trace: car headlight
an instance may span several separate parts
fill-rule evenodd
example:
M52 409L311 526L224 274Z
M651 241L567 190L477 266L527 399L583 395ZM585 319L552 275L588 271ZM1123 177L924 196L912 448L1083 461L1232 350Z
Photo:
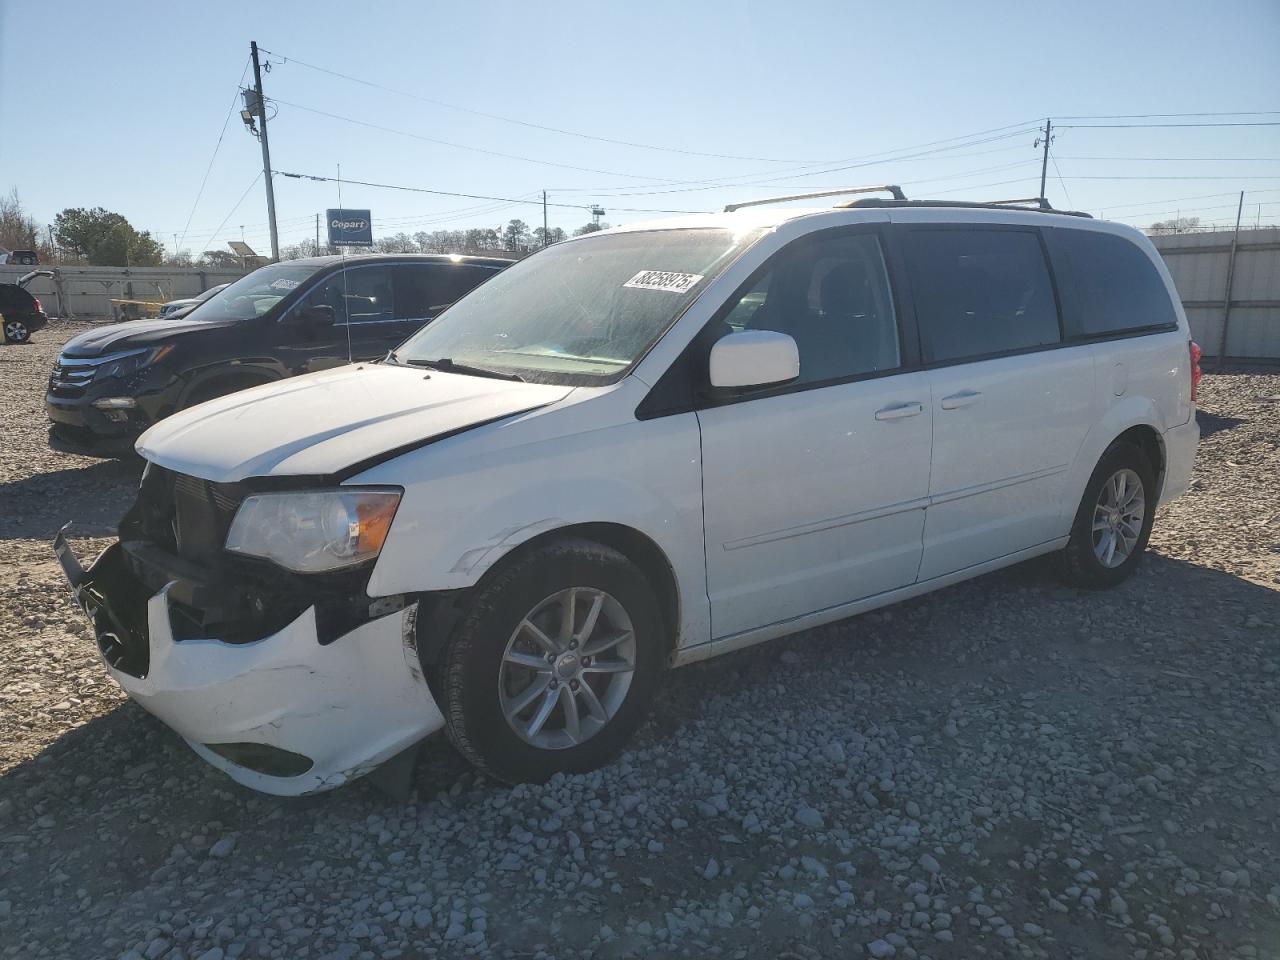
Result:
M267 559L286 569L300 573L320 573L360 564L377 556L385 541L402 495L400 490L388 488L350 488L344 489L252 495L242 502L231 525L225 546L228 551Z
M157 347L135 351L105 365L100 369L100 373L103 378L114 378L128 376L158 361L169 354L177 347L173 344L168 344Z

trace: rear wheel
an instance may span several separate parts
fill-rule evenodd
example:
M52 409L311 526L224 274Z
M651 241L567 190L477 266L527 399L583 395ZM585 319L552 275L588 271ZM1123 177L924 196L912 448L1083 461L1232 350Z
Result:
M1150 536L1156 505L1154 470L1145 452L1135 445L1124 442L1115 444L1104 454L1089 481L1074 521L1070 540L1062 555L1063 569L1067 579L1080 586L1102 588L1117 585L1130 576L1139 563Z
M11 319L6 318L3 324L4 336L6 341L10 343L25 343L29 341L30 337L30 330L25 322L17 318Z
M511 782L542 781L558 772L580 772L596 768L615 757L640 723L661 669L662 622L654 592L644 574L620 552L587 540L562 540L537 547L506 565L477 590L443 654L440 685L450 738L467 758L494 777Z

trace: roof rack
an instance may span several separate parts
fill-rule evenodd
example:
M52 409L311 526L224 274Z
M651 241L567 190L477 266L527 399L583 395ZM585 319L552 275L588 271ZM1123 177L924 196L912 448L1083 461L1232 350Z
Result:
M868 208L939 207L993 209L1020 209L1087 218L1093 218L1090 214L1081 211L1061 210L1052 207L1046 198L1039 197L984 201L928 200L918 200L871 198L859 199L836 205L840 208Z
M900 186L893 185L867 186L808 193L771 198L726 205L723 211L727 213L733 212L741 208L786 202L805 199L811 199L852 194L884 192L890 193L896 202L906 202L906 198Z

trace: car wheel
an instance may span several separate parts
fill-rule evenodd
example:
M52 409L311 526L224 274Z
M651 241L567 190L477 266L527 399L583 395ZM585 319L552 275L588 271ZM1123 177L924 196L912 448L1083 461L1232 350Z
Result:
M1139 563L1149 539L1156 507L1155 477L1153 467L1144 451L1135 445L1123 442L1115 444L1105 453L1091 476L1075 518L1069 542L1062 554L1063 570L1068 580L1080 586L1098 588L1115 586L1130 576Z
M3 326L5 341L12 343L17 343L19 344L28 342L30 338L30 330L24 321L17 319L9 319L5 318Z
M583 772L612 760L640 723L661 671L663 622L652 586L639 568L618 551L590 541L568 538L531 549L487 577L471 598L441 657L439 684L450 738L464 756L490 775L508 782L541 782L558 772Z

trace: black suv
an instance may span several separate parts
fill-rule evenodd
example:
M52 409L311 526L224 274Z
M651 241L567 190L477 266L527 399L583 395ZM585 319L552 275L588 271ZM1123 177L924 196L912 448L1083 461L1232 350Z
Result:
M240 279L180 319L135 321L93 329L67 342L52 372L46 400L53 449L98 456L126 454L146 427L180 409L248 387L361 360L381 357L467 292L512 262L495 258L414 255L323 256L268 265Z

